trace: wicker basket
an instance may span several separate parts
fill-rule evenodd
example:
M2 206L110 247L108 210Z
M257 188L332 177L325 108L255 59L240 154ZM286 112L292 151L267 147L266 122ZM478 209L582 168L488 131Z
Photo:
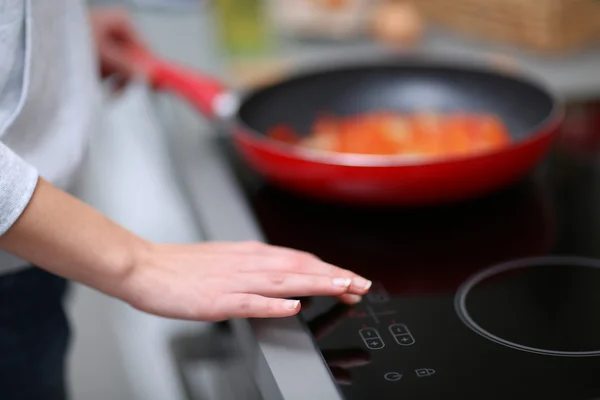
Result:
M555 53L576 50L589 45L600 39L600 0L407 0L414 4L426 18L433 22L467 34L485 37L501 42L520 45L540 51Z

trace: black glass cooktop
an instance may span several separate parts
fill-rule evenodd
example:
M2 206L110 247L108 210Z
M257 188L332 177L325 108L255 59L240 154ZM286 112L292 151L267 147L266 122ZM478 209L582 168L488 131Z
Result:
M568 123L556 149L529 178L510 188L478 200L448 206L419 209L361 209L324 204L291 195L266 184L239 160L229 141L221 142L268 243L309 251L331 263L357 271L375 282L372 290L357 307L346 307L329 298L305 299L301 316L312 335L343 395L347 400L378 399L583 399L600 398L600 149L600 113L594 104L571 105Z

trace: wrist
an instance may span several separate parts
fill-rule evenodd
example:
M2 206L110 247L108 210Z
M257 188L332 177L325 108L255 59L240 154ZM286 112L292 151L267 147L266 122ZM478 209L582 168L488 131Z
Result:
M104 270L101 278L96 281L91 283L91 285L109 295L125 300L130 296L129 291L129 283L135 275L147 265L156 246L155 244L151 242L134 235L133 235L126 241L122 242L122 246L114 250L106 264L113 266L108 270L108 274L104 274Z
M167 245L140 240L131 247L130 257L123 260L123 267L119 276L116 284L111 287L115 290L108 294L121 300L129 304L135 308L144 309L144 303L156 295L150 288L160 285L163 278L160 267L172 264L173 260L168 261L169 245Z

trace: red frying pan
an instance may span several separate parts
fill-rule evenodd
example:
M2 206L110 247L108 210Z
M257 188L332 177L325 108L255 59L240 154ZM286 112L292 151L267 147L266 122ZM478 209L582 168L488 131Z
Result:
M239 152L249 165L273 184L295 193L324 200L357 205L414 205L433 204L470 199L497 190L523 178L544 156L564 117L563 105L549 90L531 78L464 63L443 62L411 57L327 69L295 76L276 84L257 89L238 98L217 81L198 72L160 59L146 50L131 54L131 60L156 87L178 94L189 101L208 117L224 119L228 124ZM321 152L277 141L264 134L272 127L285 123L302 132L307 132L316 116L328 111L339 116L382 110L420 111L433 110L493 113L501 118L510 131L513 140L510 146L497 150L466 157L437 159L425 162L394 155L370 155Z

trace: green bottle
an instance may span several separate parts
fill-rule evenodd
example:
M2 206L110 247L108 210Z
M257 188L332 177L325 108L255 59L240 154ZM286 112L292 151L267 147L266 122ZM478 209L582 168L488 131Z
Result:
M265 52L269 47L269 34L268 19L265 12L263 0L216 0L218 17L218 25L222 43L227 51L232 55L237 56L249 56Z

